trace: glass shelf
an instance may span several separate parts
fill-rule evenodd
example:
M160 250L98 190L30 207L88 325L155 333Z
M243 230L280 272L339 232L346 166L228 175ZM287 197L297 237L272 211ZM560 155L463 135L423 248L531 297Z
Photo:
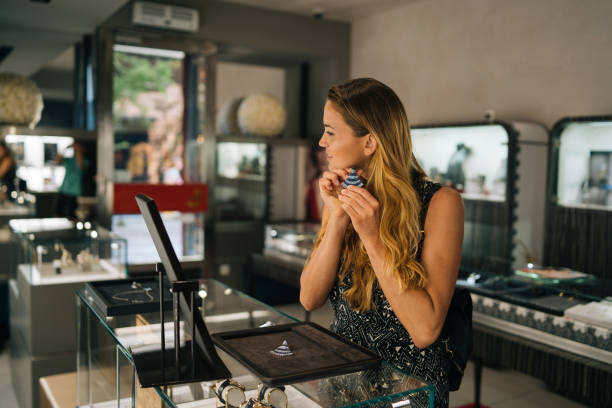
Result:
M78 406L98 407L109 406L138 406L159 406L161 401L165 406L174 408L215 407L215 398L209 387L215 382L205 382L150 388L141 388L134 370L130 349L159 346L161 328L158 313L149 313L119 316L108 318L97 308L86 288L77 292L77 345ZM379 368L289 385L286 392L289 400L289 407L387 406L433 407L433 387L384 363ZM210 333L259 327L263 325L275 325L293 322L297 320L215 280L202 280L200 295L204 297L204 307L200 309ZM247 398L253 396L260 381L229 355L219 350L220 356L232 374L234 379L246 387ZM166 314L166 339L172 339L171 311ZM189 339L189 334L184 334L181 339Z

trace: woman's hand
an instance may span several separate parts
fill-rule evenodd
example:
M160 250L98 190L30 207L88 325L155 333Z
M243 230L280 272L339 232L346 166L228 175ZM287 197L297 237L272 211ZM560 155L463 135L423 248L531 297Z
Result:
M342 189L341 182L347 178L351 169L331 169L328 171L324 172L319 180L319 187L321 196L325 206L326 206L332 217L336 217L345 218L348 222L348 216L342 207L342 204L339 199ZM362 171L358 171L359 174Z
M339 198L342 204L342 207L349 216L356 231L365 245L370 242L379 238L380 221L379 214L379 203L366 189L354 186L351 186L341 191Z

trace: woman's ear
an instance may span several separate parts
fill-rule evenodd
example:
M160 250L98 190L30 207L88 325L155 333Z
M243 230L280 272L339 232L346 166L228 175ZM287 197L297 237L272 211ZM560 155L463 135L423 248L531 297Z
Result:
M367 157L368 156L372 155L376 150L378 146L378 144L376 138L370 133L363 137L367 138L366 141L364 148L364 153Z

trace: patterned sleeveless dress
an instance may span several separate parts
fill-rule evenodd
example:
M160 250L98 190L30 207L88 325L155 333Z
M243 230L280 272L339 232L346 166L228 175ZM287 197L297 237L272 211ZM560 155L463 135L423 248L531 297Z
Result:
M420 349L415 346L409 334L393 311L382 290L379 286L375 285L373 300L375 307L366 312L357 312L350 307L344 295L345 289L352 285L352 274L349 273L343 282L336 282L330 293L330 299L334 312L334 319L330 328L334 332L377 353L386 361L396 367L426 382L435 386L434 399L436 408L447 408L449 395L447 373L448 360L445 355L445 348L439 339L427 348ZM423 229L429 203L432 197L441 186L431 181L424 179L416 183L417 192L421 200L421 212L420 216L421 230ZM423 243L424 235L423 233L417 255L420 260Z

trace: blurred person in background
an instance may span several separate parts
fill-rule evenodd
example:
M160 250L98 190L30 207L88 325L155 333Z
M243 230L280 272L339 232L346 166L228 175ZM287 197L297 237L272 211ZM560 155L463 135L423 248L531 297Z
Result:
M10 193L15 189L16 169L16 161L13 153L4 141L0 141L0 201L10 197Z
M309 153L310 165L308 171L310 174L306 190L306 219L310 221L320 221L323 208L323 201L319 189L319 179L328 167L326 154L324 149L317 145L313 145Z
M65 170L65 175L59 190L56 208L56 215L63 217L76 218L75 212L77 208L77 197L82 195L83 191L83 175L89 164L88 160L84 156L84 146L76 141L73 145L69 146L66 150L72 148L74 153L72 157L66 157L62 154L58 154L56 161L64 166Z

